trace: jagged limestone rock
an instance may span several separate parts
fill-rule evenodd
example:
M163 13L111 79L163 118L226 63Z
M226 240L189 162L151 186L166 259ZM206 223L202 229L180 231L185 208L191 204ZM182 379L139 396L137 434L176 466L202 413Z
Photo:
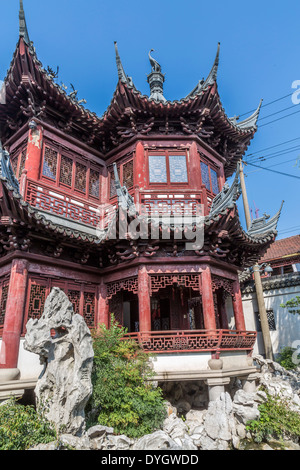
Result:
M29 351L38 354L41 362L44 366L44 370L38 380L35 390L37 406L46 408L46 417L62 432L80 436L85 429L85 407L92 393L91 375L94 355L91 334L82 316L74 313L73 305L63 291L55 287L46 300L43 314L40 319L30 319L27 324L24 348ZM51 336L51 330L55 332L55 336Z

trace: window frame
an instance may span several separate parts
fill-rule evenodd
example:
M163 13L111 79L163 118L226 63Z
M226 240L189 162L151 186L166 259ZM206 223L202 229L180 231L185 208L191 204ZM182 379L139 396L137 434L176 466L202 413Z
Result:
M186 150L177 150L165 149L160 151L159 150L153 151L147 151L146 157L147 169L147 179L148 187L155 188L166 188L173 189L177 187L181 188L185 188L189 186L190 182L189 168L188 163L188 155ZM153 156L165 156L167 181L165 182L150 182L150 157ZM171 180L170 161L170 157L174 156L184 156L185 158L186 167L187 181L185 182L172 182Z
M216 195L220 193L220 178L219 180L220 174L220 168L216 167L216 166L211 164L201 153L200 156L200 168L201 186L204 185L207 192L208 191L211 195ZM206 165L207 165L210 185L210 189L208 189L203 181L202 170L201 165L202 163ZM216 173L217 177L218 193L214 193L213 191L213 187L211 173L212 170Z
M123 173L123 169L125 165L132 161L133 167L132 165L133 176L132 181L133 183L131 187L126 186L129 192L134 189L135 183L135 162L134 155L132 155L128 158L120 162L115 162L117 165L117 169L119 176L121 186L125 185L124 184ZM117 197L117 193L112 196L111 195L111 182L115 179L111 177L114 175L113 165L111 164L107 167L108 173L108 185L107 189L108 193L108 200L112 200Z
M98 168L89 161L65 148L51 144L46 141L43 146L42 161L40 171L40 180L45 182L59 189L88 200L92 199L98 202L101 198L101 177L102 173L101 168ZM43 174L45 154L46 147L50 148L53 151L57 152L57 157L56 178L53 179ZM72 161L71 185L68 185L60 181L61 166L62 162L62 157L66 157ZM85 192L75 187L76 171L76 167L77 163L86 166L86 171ZM99 177L99 192L98 197L90 193L90 174L91 170L98 173Z

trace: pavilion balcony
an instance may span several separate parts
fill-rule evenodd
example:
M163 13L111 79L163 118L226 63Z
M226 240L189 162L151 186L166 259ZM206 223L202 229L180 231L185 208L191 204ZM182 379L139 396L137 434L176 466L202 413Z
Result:
M139 343L145 352L153 353L157 354L164 353L210 352L213 354L218 354L222 352L233 351L245 351L249 354L253 349L256 339L257 331L241 331L220 329L222 330L195 330L173 331L156 331L127 333L124 339L132 339Z

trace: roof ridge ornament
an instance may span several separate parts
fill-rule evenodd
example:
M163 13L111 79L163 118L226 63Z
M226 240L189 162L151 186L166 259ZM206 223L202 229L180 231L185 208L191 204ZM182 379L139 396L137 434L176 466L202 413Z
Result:
M25 15L23 4L23 0L20 0L19 19L19 37L22 37L25 43L29 46L31 45L31 43L28 32Z
M241 193L241 187L239 179L240 164L238 161L235 177L230 188L229 183L225 183L221 192L217 195L215 197L212 202L211 209L208 218L211 218L221 213L222 211L233 208Z
M282 201L280 208L276 214L275 214L271 219L269 214L268 216L265 212L262 217L255 219L253 219L248 231L248 235L253 236L255 236L273 232L277 232L277 226L281 213L283 207L284 201Z
M251 116L241 121L239 121L239 117L234 116L228 120L238 128L242 130L246 130L250 128L254 128L257 127L257 122L260 112L261 107L262 105L263 99L261 99L258 107Z
M150 86L150 95L149 99L162 102L167 102L163 94L163 84L165 80L165 74L162 73L160 64L151 56L151 52L155 49L151 49L148 54L150 63L152 68L151 73L147 76L147 80Z
M129 84L131 86L133 86L132 78L127 76L126 74L123 66L121 60L118 50L117 41L114 41L115 50L116 56L116 61L118 73L118 77L121 82Z
M20 194L19 185L19 183L15 175L11 165L10 156L8 152L4 149L3 149L1 141L0 142L0 178L4 178L17 194Z
M204 90L209 86L213 85L217 80L217 76L219 64L220 50L220 42L218 42L218 44L216 56L212 67L206 79L202 78L198 83L194 89L186 96L186 99L190 98L198 94Z

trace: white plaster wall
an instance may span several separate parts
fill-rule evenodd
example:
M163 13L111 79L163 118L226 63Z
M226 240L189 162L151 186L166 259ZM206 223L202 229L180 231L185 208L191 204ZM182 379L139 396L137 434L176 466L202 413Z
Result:
M285 288L264 291L264 296L266 309L273 309L276 327L276 331L270 331L274 354L278 354L285 346L293 347L293 343L300 340L300 315L294 315L288 312L288 310L280 307L280 304L284 303L297 295L300 295L300 286L294 286ZM255 293L243 295L243 306L247 331L256 329L255 317L254 312L258 310L256 297ZM254 351L256 353L263 354L264 352L262 333L258 332L257 340ZM294 347L298 347L295 343Z
M211 358L211 353L176 353L174 354L158 354L152 359L153 365L155 372L159 373L176 372L178 371L193 372L197 370L208 370L208 362Z
M39 356L35 354L29 352L24 349L24 339L21 337L20 344L18 363L18 368L20 371L20 379L37 379L43 369L42 365L41 365L39 360Z

